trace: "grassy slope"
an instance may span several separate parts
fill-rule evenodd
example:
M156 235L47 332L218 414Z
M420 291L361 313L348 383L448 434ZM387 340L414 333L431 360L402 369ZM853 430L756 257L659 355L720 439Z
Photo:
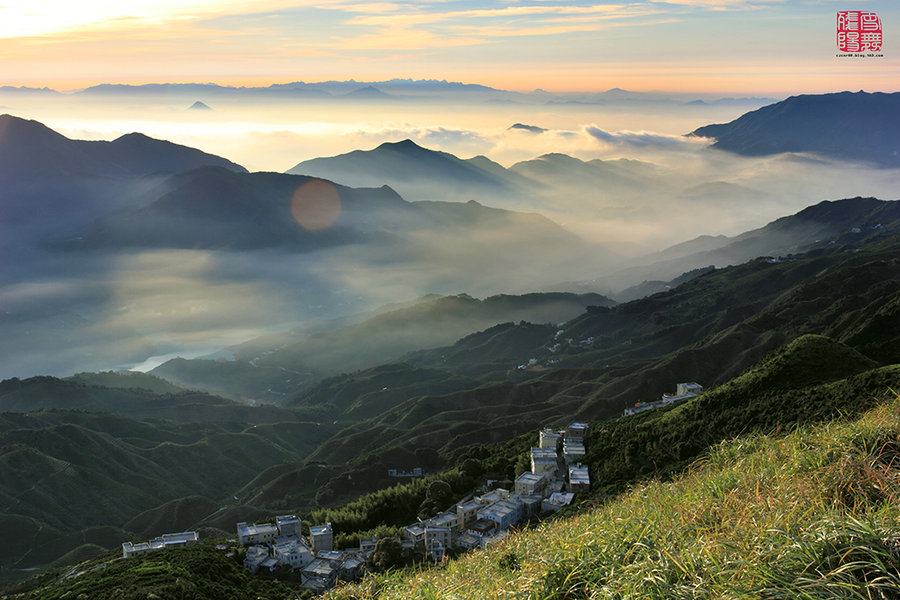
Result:
M61 580L53 584L54 574L45 575L45 583L27 591L11 594L9 598L35 600L114 600L180 599L203 600L244 600L251 597L260 600L284 600L297 597L297 592L280 583L253 576L236 560L206 544L189 548L169 550L123 560L118 552L109 553L80 565L77 569L60 571L61 575L81 573L75 577Z
M382 576L332 593L329 598L486 598L509 597L541 599L560 598L897 598L900 578L900 399L895 399L852 422L802 428L785 437L748 436L717 445L681 477L670 483L652 482L640 485L615 501L569 518L549 521L534 530L515 535L486 552L477 552L438 570Z

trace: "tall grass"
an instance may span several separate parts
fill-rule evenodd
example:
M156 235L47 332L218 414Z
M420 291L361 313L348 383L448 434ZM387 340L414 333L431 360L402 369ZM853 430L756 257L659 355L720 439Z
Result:
M511 598L534 600L567 600L600 598L833 599L900 599L900 399L896 398L853 422L801 429L785 437L750 436L717 445L681 477L670 483L651 482L634 488L614 501L566 519L548 521L535 529L509 537L499 545L437 568L379 576L333 591L330 598L430 599Z

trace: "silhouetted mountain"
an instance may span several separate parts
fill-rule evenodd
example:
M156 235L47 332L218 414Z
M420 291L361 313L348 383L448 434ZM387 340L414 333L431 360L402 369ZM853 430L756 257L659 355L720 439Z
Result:
M201 101L195 101L189 108L189 110L199 110L203 111L208 110L212 110L212 108L206 104Z
M292 213L294 194L313 179L272 173L238 173L219 168L210 167L186 172L171 178L166 186L169 190L156 201L135 211L111 215L102 219L84 233L77 247L141 247L164 248L245 249L279 246L289 246L303 250L360 242L366 238L362 231L351 226L358 212L364 212L371 218L376 218L380 209L393 208L406 203L389 188L359 190L323 183L324 187L339 204L340 215L331 227L303 227Z
M72 140L39 123L4 114L0 116L0 180L15 179L37 175L62 175L128 177L147 175L162 171L177 172L204 166L219 166L233 171L246 172L244 168L223 158L191 148L151 138L139 133L127 134L111 142Z
M350 188L312 177L271 173L236 173L220 168L203 168L173 176L165 187L168 191L152 204L134 211L114 214L99 221L82 235L77 247L132 247L232 249L284 246L303 251L333 246L371 242L390 245L405 234L431 232L463 236L490 231L522 238L517 242L507 238L506 243L539 245L551 240L571 244L574 251L585 244L541 215L519 213L485 207L473 201L466 203L432 202L408 203L389 187L369 188ZM303 221L298 194L306 194L316 210L334 210L333 219L321 226L309 226ZM410 142L413 155L423 152L427 160L435 157ZM451 164L460 169L476 169L456 159ZM492 245L500 244L485 238L484 243ZM317 203L335 203L332 208Z
M438 199L447 199L448 195L457 194L456 200L470 199L479 192L496 194L510 191L510 184L495 172L489 172L472 163L464 161L449 153L426 149L407 139L396 143L384 143L370 151L357 150L346 154L325 158L318 158L302 162L287 171L287 173L310 175L343 182L355 186L372 186L389 185L404 195L417 200ZM430 194L419 187L434 190ZM416 190L408 193L407 189Z
M900 110L900 93L868 93L861 91L856 93L846 92L821 95L801 95L752 111L729 123L710 125L695 130L692 135L715 138L714 147L746 155L756 156L785 152L811 152L842 159L864 161L887 167L900 167L900 119L896 118Z
M55 96L61 93L47 87L37 88L22 86L18 87L10 86L0 86L0 95L10 94L21 95L48 95Z
M241 96L262 97L294 97L327 98L333 96L345 96L355 91L369 87L376 88L381 91L387 90L384 95L417 93L434 94L452 93L483 94L504 92L486 86L445 81L400 79L373 82L351 81L330 81L310 83L300 81L281 84L275 84L265 87L243 87L225 86L207 83L171 83L132 85L124 84L103 84L92 86L76 93L89 96L182 97L202 95L204 97L237 97ZM0 88L0 91L8 90L15 91L21 88ZM51 90L46 90L51 93L58 93ZM28 88L28 91L39 91Z

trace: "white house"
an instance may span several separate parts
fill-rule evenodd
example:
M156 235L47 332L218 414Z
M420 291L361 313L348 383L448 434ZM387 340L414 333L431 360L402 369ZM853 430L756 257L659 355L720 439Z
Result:
M680 395L689 394L699 395L704 390L703 386L695 382L676 383L676 395Z
M528 495L540 493L546 486L547 482L547 477L543 474L538 474L525 472L516 479L514 486L514 490L516 494L524 495Z
M457 515L459 519L460 527L464 528L477 520L477 513L482 505L479 501L474 500L457 505Z
M531 472L538 475L546 473L552 473L558 469L557 456L555 449L535 448L531 448Z
M569 490L572 492L587 492L590 488L589 468L578 463L577 465L569 467Z
M252 545L247 548L247 553L243 562L243 566L255 574L258 571L263 562L269 558L269 550L267 547L258 545Z
M567 427L566 432L566 438L575 437L580 438L583 440L588 437L589 425L585 423L581 422L573 422Z
M237 524L237 536L239 545L260 544L265 544L273 541L278 534L278 527L274 524L267 523L259 524L249 524L245 522L241 522Z
M560 437L561 437L559 433L554 431L549 428L546 428L539 432L539 447L543 449L549 449L556 450Z
M310 526L310 539L313 551L317 553L329 551L333 550L333 532L331 522L321 525Z
M280 565L289 565L292 569L303 568L314 560L315 557L310 549L298 539L274 544L272 549L272 553Z
M567 437L563 445L563 453L566 463L570 465L582 461L586 453L585 447L582 438L574 437Z
M302 535L300 518L295 515L284 515L276 517L276 526L280 536L287 537L299 537Z

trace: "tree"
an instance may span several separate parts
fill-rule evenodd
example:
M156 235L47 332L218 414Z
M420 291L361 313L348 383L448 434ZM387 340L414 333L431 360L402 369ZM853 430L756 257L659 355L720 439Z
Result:
M400 539L396 537L388 537L378 539L373 552L369 559L369 563L373 570L380 571L385 571L394 568L402 567L404 563L403 556L403 548Z
M426 498L433 501L442 507L448 505L452 500L453 495L450 484L442 480L434 480L429 486L426 494Z
M484 474L484 470L483 466L479 460L472 458L466 458L461 464L459 469L463 475L472 479L478 479Z

